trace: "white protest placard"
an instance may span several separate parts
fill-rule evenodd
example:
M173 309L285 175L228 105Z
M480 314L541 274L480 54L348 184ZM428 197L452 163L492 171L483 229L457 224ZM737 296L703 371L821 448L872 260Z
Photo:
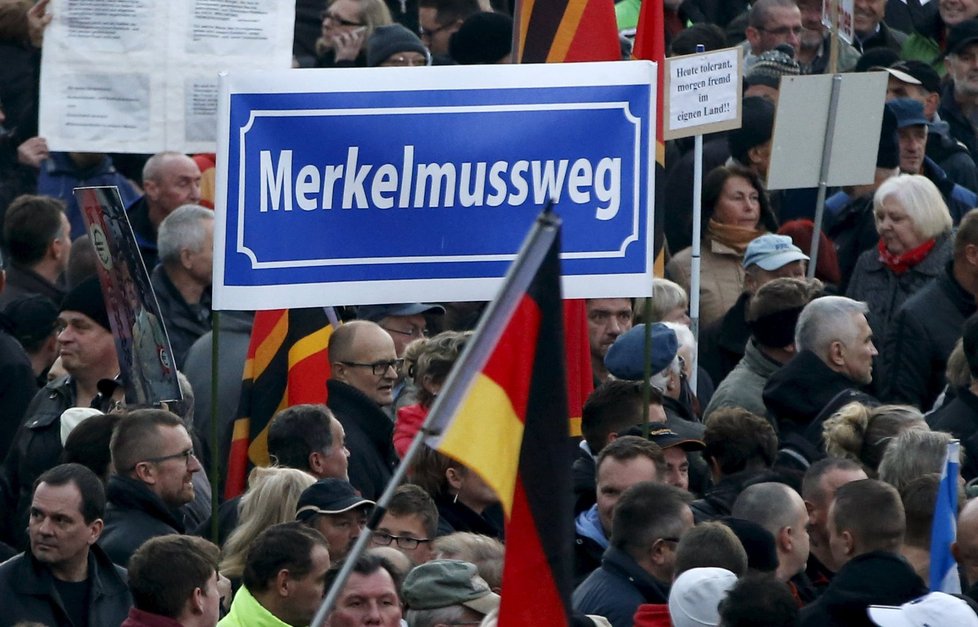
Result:
M741 124L742 47L735 47L706 53L667 58L665 62L664 93L663 135L666 140L698 134L703 134L738 128Z
M212 152L216 150L219 71L237 69L287 69L291 66L295 3L272 0L51 0L52 23L46 28L41 70L39 130L52 150L63 151L155 153L165 149L186 152Z
M828 28L833 28L832 12L834 8L838 13L838 36L847 43L852 44L854 39L854 0L823 0L822 11L822 24Z

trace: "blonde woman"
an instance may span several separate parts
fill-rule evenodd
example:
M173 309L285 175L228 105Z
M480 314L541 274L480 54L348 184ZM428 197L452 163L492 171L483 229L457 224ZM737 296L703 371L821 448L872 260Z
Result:
M269 526L295 520L296 507L299 497L303 490L315 482L315 478L307 473L293 468L273 467L255 467L249 477L249 488L241 500L238 525L229 537L222 550L220 572L231 580L235 590L240 584L244 569L246 552L256 537Z
M383 0L330 0L322 14L321 37L316 41L317 67L366 67L366 41L377 27L393 24L389 9Z
M849 459L860 463L869 477L875 478L887 447L902 433L909 430L930 430L921 413L914 407L902 405L887 405L872 407L854 401L844 406L824 422L823 429L823 439L826 451L830 456Z

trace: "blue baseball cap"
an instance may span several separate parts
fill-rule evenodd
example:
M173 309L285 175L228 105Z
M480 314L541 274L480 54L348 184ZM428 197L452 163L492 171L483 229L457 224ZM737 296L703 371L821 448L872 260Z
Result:
M744 256L743 265L745 269L755 264L765 271L778 270L787 264L798 261L808 261L809 257L798 248L789 236L774 234L766 234L756 238L749 243Z

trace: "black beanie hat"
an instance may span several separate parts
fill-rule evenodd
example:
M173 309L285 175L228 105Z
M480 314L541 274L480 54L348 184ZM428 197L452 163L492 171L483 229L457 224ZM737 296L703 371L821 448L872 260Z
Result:
M450 39L450 56L459 64L465 65L486 64L495 64L512 51L513 19L503 13L481 12L468 17Z
M419 37L401 24L392 24L384 26L377 27L370 36L367 42L366 58L368 67L377 67L397 52L417 52L429 59L429 53Z
M748 165L747 153L750 149L762 145L772 138L775 114L775 105L765 98L754 96L743 98L742 109L742 126L728 132L728 143L731 155L742 164Z
M78 285L65 296L61 306L61 311L76 311L86 315L111 333L111 328L98 276L92 276Z

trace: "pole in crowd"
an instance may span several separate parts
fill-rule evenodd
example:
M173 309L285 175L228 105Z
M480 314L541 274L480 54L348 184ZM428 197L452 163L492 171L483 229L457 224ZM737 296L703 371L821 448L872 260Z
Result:
M515 472L519 462L521 431L515 432L505 424L488 438L457 437L456 427L465 417L472 404L503 401L500 395L509 391L493 385L482 372L517 312L522 313L527 299L527 292L548 254L556 255L559 244L560 220L551 212L552 200L533 226L508 272L500 291L483 315L471 341L467 345L435 401L427 418L405 454L380 498L366 527L345 559L344 564L311 622L311 627L320 627L329 615L351 573L358 556L365 551L397 488L404 479L415 458L427 441L440 451L453 456L451 443L465 442L485 448L486 442L507 442L509 458L503 459L492 452L486 461L498 468L506 467ZM553 412L548 415L556 419L566 436L567 420L563 368L563 344L561 340L551 345L556 351L556 362L543 364L559 375L559 383L551 388ZM513 496L512 484L508 489L490 476L484 478L497 492L508 516L512 512ZM558 286L556 330L562 331ZM480 474L478 461L465 457L464 462ZM530 372L510 368L515 376L529 378ZM483 418L488 414L482 413L477 422L489 423ZM529 589L526 594L539 594L540 590ZM516 479L513 471L508 475L511 483ZM504 572L504 605L507 591ZM557 415L561 406L564 410L562 416ZM527 322L524 317L518 317L519 322ZM529 388L530 380L522 383ZM513 589L513 597L520 592ZM565 593L569 598L569 586ZM554 437L555 442L564 442Z

